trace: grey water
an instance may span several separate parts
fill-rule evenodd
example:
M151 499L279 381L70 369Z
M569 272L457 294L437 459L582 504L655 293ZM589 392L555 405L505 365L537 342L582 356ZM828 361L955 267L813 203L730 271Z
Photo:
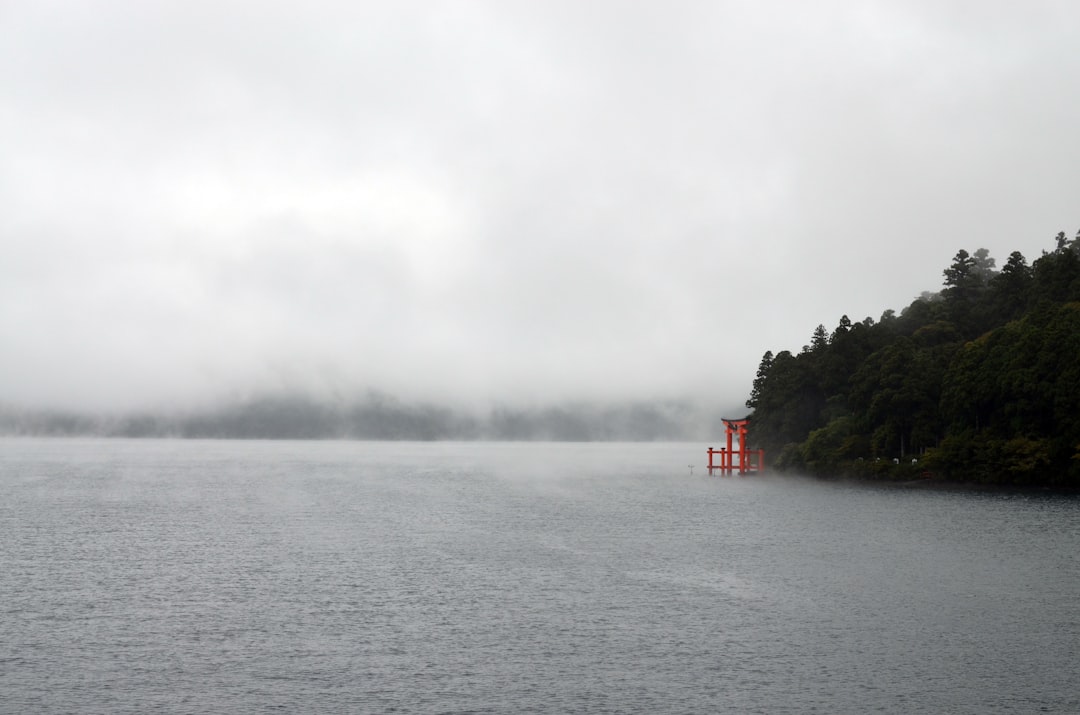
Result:
M0 707L3 713L714 713L1080 713L1080 499L1063 495L899 489L764 476L720 478L703 474L705 445L161 441L5 439L0 444Z

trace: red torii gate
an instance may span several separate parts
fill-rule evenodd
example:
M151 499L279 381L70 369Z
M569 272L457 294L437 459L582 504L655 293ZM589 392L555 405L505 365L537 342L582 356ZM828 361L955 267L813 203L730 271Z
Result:
M708 470L710 475L717 469L723 475L731 475L737 470L739 475L745 475L751 473L760 473L764 471L764 450L750 450L747 429L750 417L740 419L732 419L722 418L726 429L726 447L716 451L710 446L708 450ZM738 434L738 452L733 450L733 437ZM720 464L714 464L714 455L720 455Z

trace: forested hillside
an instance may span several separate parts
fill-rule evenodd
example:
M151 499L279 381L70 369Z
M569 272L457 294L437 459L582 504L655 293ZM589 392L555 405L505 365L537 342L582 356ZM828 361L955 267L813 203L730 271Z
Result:
M853 323L844 315L831 333L821 324L798 354L765 352L746 405L753 408L751 438L772 457L773 466L825 475L851 474L884 478L928 477L984 483L1080 487L1080 232L1071 240L1059 233L1054 248L1032 262L1014 251L1000 269L985 249L958 252L944 272L944 288L936 293L925 293L897 315L888 309L877 322L870 318Z

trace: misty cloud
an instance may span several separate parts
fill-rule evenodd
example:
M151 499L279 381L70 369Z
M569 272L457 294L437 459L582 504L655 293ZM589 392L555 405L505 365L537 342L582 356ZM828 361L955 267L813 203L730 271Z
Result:
M1001 262L1013 249L1035 258L1058 231L1075 232L1080 105L1074 35L1080 8L1067 2L675 3L334 3L138 3L115 0L97 4L25 3L0 10L0 131L5 140L0 185L0 403L78 408L191 407L268 392L301 391L321 398L376 389L410 400L477 404L696 399L719 406L741 405L764 350L799 349L815 325L879 315L941 285L941 272L957 249L985 247Z

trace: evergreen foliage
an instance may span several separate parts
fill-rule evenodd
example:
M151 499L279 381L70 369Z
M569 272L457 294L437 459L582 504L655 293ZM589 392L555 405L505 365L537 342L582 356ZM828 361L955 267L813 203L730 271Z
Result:
M943 290L924 294L897 315L889 309L877 322L869 318L855 324L845 315L831 334L820 324L799 354L765 352L746 405L754 409L751 438L773 456L774 467L828 475L848 474L884 478L932 477L989 484L1040 485L1080 489L1080 232L1071 240L1059 232L1054 248L1029 265L1023 254L1014 251L1000 271L986 249L958 251L944 275Z

